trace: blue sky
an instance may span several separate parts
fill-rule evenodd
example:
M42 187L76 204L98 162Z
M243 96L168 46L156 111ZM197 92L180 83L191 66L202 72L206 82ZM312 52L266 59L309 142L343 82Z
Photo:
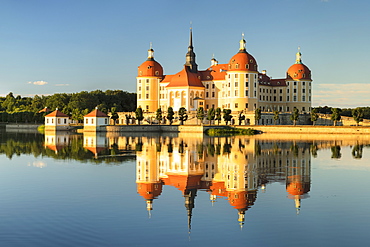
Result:
M69 93L83 91L117 89L135 92L137 68L147 57L147 51L151 41L155 52L155 59L163 65L165 74L173 74L182 69L188 44L190 22L192 22L194 47L199 69L205 69L210 66L210 60L213 54L220 63L227 63L238 50L241 33L245 33L247 49L257 60L260 71L266 69L268 74L274 78L283 78L287 69L295 62L295 54L299 45L301 49L303 62L311 69L313 77L313 105L346 107L357 106L370 106L370 14L370 1L362 0L267 0L251 1L247 0L223 1L194 0L180 1L172 0L144 1L104 0L0 0L0 95L5 95L12 91L15 95L27 96L65 92Z

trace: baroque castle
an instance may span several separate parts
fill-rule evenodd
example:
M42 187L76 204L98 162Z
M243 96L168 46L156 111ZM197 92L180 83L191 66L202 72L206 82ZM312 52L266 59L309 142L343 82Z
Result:
M226 64L219 64L215 58L211 58L211 66L204 70L198 70L193 44L192 29L190 29L190 39L184 67L180 72L172 75L165 75L162 65L154 59L154 51L151 46L148 52L148 59L138 67L137 86L137 107L141 107L146 112L154 112L160 107L164 112L171 106L176 112L181 106L190 111L196 111L200 106L206 110L212 108L230 109L234 112L252 112L259 107L262 112L271 112L276 110L280 112L291 112L295 107L301 112L309 112L311 108L311 96L312 82L310 69L302 63L300 50L296 55L296 62L288 68L285 79L273 79L266 74L266 70L258 71L258 65L255 58L247 52L244 34L240 41L239 50Z

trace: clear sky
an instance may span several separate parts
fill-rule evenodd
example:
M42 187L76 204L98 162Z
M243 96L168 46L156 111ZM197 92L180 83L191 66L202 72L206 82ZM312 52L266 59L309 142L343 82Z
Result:
M366 0L241 0L227 1L189 0L185 1L175 0L140 0L134 1L116 0L0 0L0 95L5 95L12 91L15 95L29 96L62 92L69 93L83 91L117 89L134 92L136 87L137 67L146 60L149 47L152 42L156 60L162 64L165 74L173 74L181 70L185 60L189 38L189 28L192 21L194 48L199 69L205 69L210 66L210 60L213 54L220 63L228 63L229 59L238 51L241 34L245 34L248 52L256 58L260 71L266 69L268 75L274 78L283 78L288 68L294 63L297 47L301 46L302 60L312 71L313 83L313 106L324 105L339 107L370 106L370 1Z

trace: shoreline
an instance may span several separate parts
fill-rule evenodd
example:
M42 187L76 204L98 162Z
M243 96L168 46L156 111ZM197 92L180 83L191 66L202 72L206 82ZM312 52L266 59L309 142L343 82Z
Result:
M203 133L205 130L213 128L223 128L228 127L244 129L251 128L263 132L261 133L282 134L284 133L289 134L347 134L345 135L359 134L370 135L370 126L321 126L299 125L295 126L291 125L110 125L108 126L100 126L92 128L77 129L77 133L90 132L152 132L167 133L165 132L174 133ZM40 124L7 124L5 129L13 131L18 130L25 130L36 129ZM59 131L58 129L53 131Z

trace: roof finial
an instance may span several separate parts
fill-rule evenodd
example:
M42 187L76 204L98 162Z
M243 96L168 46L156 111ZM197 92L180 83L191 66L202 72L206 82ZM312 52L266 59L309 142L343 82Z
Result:
M154 50L152 48L152 42L150 42L150 49L148 51L148 60L153 60L154 58Z
M296 54L296 64L301 64L302 63L301 58L300 46L298 46L298 52Z
M240 41L240 46L239 51L243 51L242 52L246 50L246 42L244 38L244 31L242 34L242 39Z

